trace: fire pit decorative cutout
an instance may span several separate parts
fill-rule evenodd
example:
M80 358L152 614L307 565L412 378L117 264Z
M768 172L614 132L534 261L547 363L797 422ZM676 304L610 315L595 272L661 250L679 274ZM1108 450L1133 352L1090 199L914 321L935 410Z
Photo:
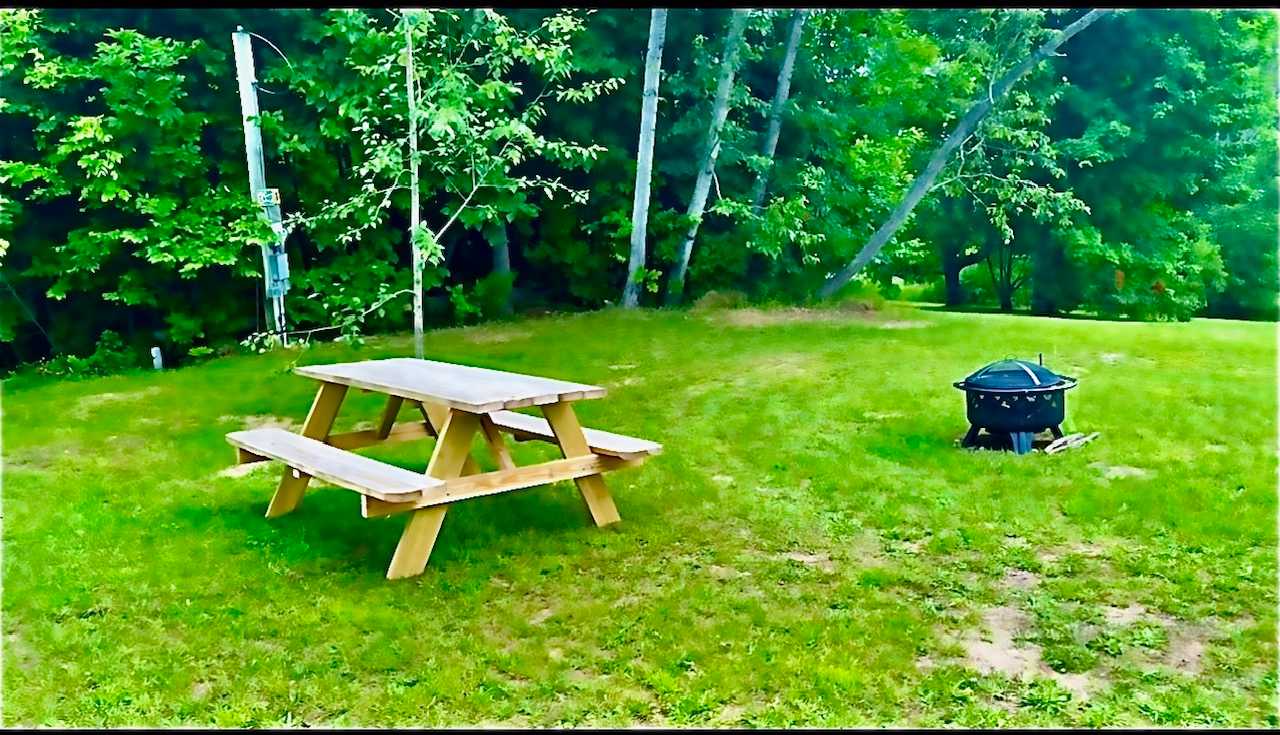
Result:
M976 446L981 428L994 435L1008 435L1014 453L1024 454L1030 451L1035 434L1048 429L1056 439L1063 436L1060 426L1065 417L1065 392L1077 384L1077 379L1058 375L1040 364L1014 359L1006 359L989 364L953 385L966 393L967 418L971 426L961 443L963 447Z

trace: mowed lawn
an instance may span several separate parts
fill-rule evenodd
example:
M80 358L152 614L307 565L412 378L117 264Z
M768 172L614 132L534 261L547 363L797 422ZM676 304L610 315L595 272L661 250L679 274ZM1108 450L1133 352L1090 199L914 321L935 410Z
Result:
M610 530L593 528L573 484L563 483L452 506L425 575L390 583L383 576L404 520L360 518L357 494L314 484L298 512L271 522L262 517L280 470L276 464L235 476L224 434L250 425L297 425L306 414L315 384L286 372L290 365L411 355L407 337L374 338L358 349L327 343L308 350L223 358L189 368L80 381L10 380L3 389L3 720L5 725L432 726L1276 725L1276 325L1203 320L1185 324L1146 324L947 313L893 306L880 313L821 311L598 312L428 333L427 357L604 385L609 396L577 404L583 424L661 441L664 455L608 478L624 522ZM1082 381L1068 398L1068 430L1102 433L1094 443L1053 456L961 451L963 400L951 383L993 359L1041 353L1049 367ZM376 419L380 397L352 392L335 430ZM369 451L373 456L421 470L430 445L409 443ZM517 460L552 455L551 445L516 444Z

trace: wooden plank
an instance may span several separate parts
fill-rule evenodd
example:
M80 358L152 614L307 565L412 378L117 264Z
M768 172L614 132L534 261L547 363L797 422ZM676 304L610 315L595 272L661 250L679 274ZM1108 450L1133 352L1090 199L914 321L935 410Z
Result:
M662 445L652 441L595 429L583 428L583 433L592 452L627 459L631 459L661 453ZM490 413L489 417L500 430L511 432L519 440L535 439L554 442L555 436L547 420L540 417L504 410Z
M440 433L427 469L427 475L441 479L450 479L461 475L466 460L470 458L472 439L479 428L479 420L475 414L450 408L442 425L438 427Z
M414 511L406 525L387 571L387 579L393 579L416 576L422 573L428 561L443 521L447 505L438 505ZM428 476L442 480L448 480L459 476L469 458L472 440L479 427L477 415L451 409L437 427L439 434L427 472Z
M279 428L262 428L228 434L227 438L232 444L285 463L298 472L288 474L299 481L303 474L383 500L401 502L420 497L423 490L443 486L440 480L333 447L318 440L307 438Z
M556 403L542 406L542 410L566 459L591 454L590 448L571 404L567 403ZM620 517L602 476L598 473L576 478L575 482L597 526L604 526L619 522Z
M606 392L602 387L529 375L414 358L392 358L379 360L297 367L295 373L306 377L380 392L475 413L567 401L603 397Z
M490 472L448 480L443 487L429 491L419 500L401 503L385 502L366 497L362 503L362 514L367 518L389 515L435 505L452 503L479 497L518 490L639 465L644 460L626 460L593 454L534 465Z
M240 447L235 447L237 460L237 464L242 464L265 461L269 461L269 458L250 452Z
M395 551L386 575L386 579L396 579L417 576L424 570L443 522L447 506L439 506L415 511L410 517Z
M463 500L593 475L638 464L638 461L626 461L599 455L590 454L533 465L491 472L449 480L443 486L430 490L418 501L418 505L424 506Z
M315 399L302 428L301 434L306 437L323 441L327 438L340 407L348 391L348 387L340 384L325 383L320 386Z
M419 401L414 401L417 407L432 436L438 436L438 432L436 428L436 423L437 419L432 416L431 412L423 402ZM438 420L443 423L444 414L440 414Z
M434 435L438 437L449 414L449 407L438 404L418 402L419 409L429 424L433 427ZM461 471L463 475L476 474L481 472L474 458L468 454Z
M407 422L397 424L390 430L385 438L378 437L380 429L371 429L330 435L326 441L329 445L342 449L351 450L384 443L391 443L423 439L435 436L434 432L429 429L429 425L424 422Z
M361 495L361 513L363 518L373 518L386 516L418 509L418 503L414 501L406 502L390 502L380 500Z
M515 465L503 435L495 425L492 419L487 415L481 414L479 418L480 428L492 455L499 468L505 470L515 469Z
M302 429L303 436L321 441L325 440L330 432L339 409L348 391L348 386L328 383L322 383L319 387ZM301 502L309 481L309 476L286 469L268 506L265 517L272 518L292 512Z
M394 425L404 400L401 396L389 395L381 417L378 432L378 439L386 439Z

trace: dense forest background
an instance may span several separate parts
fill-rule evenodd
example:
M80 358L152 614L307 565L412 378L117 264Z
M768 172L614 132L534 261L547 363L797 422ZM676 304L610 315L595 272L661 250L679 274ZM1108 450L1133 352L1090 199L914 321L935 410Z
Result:
M342 333L408 328L412 277L409 194L403 180L407 133L404 18L386 10L0 10L0 362L4 366L101 350L104 332L141 354L152 344L179 358L239 341L264 328L260 243L269 236L250 198L230 34L239 25L254 33L269 187L279 188L289 220L289 327L304 330L340 324ZM958 305L1138 319L1277 318L1276 19L1269 11L1136 10L1110 14L1080 33L1024 77L965 140L911 218L850 287ZM861 249L959 118L1010 67L1085 11L883 10L751 10L735 37L733 10L669 10L662 61L641 305L670 304L671 274L690 231L695 234L682 301L729 290L754 301L804 302ZM620 302L628 271L643 79L651 26L650 10L559 11L425 11L416 17L422 210L428 322L455 323L544 308L592 308ZM725 113L706 212L691 218L690 203L715 112ZM774 104L791 37L797 38L788 97ZM717 86L733 66L725 104L716 110ZM773 152L767 135L775 106L781 129Z

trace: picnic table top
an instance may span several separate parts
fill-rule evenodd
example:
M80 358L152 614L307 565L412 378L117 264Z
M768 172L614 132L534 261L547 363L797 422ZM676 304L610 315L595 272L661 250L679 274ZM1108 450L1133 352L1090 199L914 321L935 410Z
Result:
M448 406L474 413L488 413L493 411L568 401L603 397L607 391L602 387L510 372L415 358L390 358L375 360L297 367L293 372L305 377Z

